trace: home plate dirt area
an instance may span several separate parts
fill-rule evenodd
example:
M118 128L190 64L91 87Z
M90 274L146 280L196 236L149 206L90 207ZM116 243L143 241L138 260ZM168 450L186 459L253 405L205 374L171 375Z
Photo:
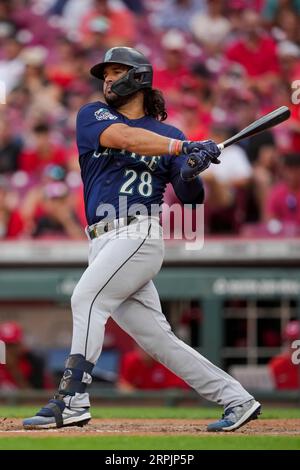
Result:
M207 424L214 420L184 419L92 419L89 424L83 427L69 427L57 429L41 430L24 430L22 426L22 419L0 418L0 437L11 435L18 435L23 434L35 436L52 435L52 436L65 434L69 436L82 434L83 435L174 435L198 435L200 434L211 435L215 433L207 433L206 428ZM300 419L260 419L251 422L233 433L236 435L281 435L300 436Z

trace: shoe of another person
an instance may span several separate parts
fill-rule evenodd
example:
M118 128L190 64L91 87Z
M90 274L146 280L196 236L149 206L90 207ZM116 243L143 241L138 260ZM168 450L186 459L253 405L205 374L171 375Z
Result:
M23 420L23 427L26 429L42 429L57 428L69 426L79 426L81 427L88 423L91 418L89 408L71 408L67 407L63 399L54 398L34 416Z
M212 423L207 426L207 431L211 432L230 431L234 431L247 423L252 420L257 419L257 418L261 411L261 404L253 399L242 404L234 407L227 408L222 416L220 420Z

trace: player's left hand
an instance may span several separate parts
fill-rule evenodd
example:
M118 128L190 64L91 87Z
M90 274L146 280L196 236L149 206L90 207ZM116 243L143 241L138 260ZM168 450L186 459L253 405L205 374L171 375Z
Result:
M192 153L196 153L200 151L205 151L210 155L211 161L211 162L216 164L220 163L220 160L218 160L218 156L219 156L221 152L215 142L211 140L206 140L204 141L183 141L182 148L182 153L189 155Z

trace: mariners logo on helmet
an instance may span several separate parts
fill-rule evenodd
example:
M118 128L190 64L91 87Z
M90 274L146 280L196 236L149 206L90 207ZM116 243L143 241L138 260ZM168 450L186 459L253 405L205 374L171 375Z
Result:
M113 54L113 50L116 48L111 48L113 49L108 50L105 55L104 60L104 62L106 62L110 61Z

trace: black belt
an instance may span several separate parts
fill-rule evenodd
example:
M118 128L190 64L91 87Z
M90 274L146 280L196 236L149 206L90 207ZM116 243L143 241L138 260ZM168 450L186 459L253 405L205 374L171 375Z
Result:
M104 234L112 230L120 228L128 225L132 222L138 219L134 216L127 216L127 217L116 219L110 221L105 223L101 221L92 225L87 227L86 231L90 238L92 240L99 237Z

